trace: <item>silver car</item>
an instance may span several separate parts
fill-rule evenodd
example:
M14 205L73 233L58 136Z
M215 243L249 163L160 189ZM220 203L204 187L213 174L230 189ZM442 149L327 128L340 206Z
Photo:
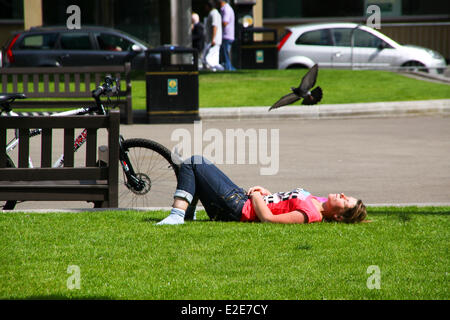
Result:
M280 69L310 67L317 63L322 67L336 68L371 69L403 69L424 71L432 73L443 73L446 67L445 59L438 53L432 50L416 46L401 45L393 40L374 29L367 26L353 23L327 23L325 24L307 24L287 28L285 33L278 45L279 54L278 59Z

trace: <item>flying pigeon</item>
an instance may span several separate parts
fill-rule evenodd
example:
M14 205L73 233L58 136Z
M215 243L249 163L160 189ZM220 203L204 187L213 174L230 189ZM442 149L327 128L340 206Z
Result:
M322 98L322 90L319 86L314 89L310 91L314 86L317 78L318 70L318 66L316 63L307 73L303 78L298 88L291 87L292 92L284 96L280 99L274 104L270 107L269 111L276 108L294 103L300 99L303 98L302 104L307 105L312 105L318 103Z

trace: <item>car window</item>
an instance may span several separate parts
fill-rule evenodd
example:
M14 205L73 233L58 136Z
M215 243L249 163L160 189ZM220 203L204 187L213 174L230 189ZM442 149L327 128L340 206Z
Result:
M24 50L39 50L52 49L54 46L56 41L57 35L56 33L50 33L46 34L36 34L25 36L22 41L19 47Z
M99 33L101 34L96 34L96 38L98 42L100 50L117 51L127 51L131 50L132 42L122 37L116 35L105 33Z
M332 45L329 29L322 29L320 30L316 30L303 33L296 41L295 43L298 45L323 45L327 46Z
M89 33L63 33L61 34L60 43L61 49L76 50L93 50L92 45L89 37Z
M333 30L334 42L336 46L351 46L351 35L353 28L336 28L334 29Z
M355 32L355 38L354 43L356 47L364 47L377 48L384 41L369 32L363 30L357 29Z

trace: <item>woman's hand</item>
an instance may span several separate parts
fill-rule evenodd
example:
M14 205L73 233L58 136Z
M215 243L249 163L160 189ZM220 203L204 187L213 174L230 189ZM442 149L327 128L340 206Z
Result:
M250 196L255 192L258 192L263 196L271 195L272 193L266 189L260 186L256 186L252 187L248 190L247 195Z
M251 199L253 199L254 195L260 195L258 196L262 198L262 195L260 191L252 191L252 192L248 194L248 197Z

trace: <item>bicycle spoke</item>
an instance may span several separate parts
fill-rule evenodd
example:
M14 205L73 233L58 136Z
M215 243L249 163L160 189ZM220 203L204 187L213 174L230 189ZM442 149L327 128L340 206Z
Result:
M153 207L170 206L173 201L173 193L176 187L177 179L173 164L166 159L170 157L170 153L167 149L156 143L145 139L130 139L125 142L128 152L129 161L138 179L145 183L145 187L140 190L134 190L132 186L125 186L126 179L125 174L121 175L122 179L119 186L119 207Z

